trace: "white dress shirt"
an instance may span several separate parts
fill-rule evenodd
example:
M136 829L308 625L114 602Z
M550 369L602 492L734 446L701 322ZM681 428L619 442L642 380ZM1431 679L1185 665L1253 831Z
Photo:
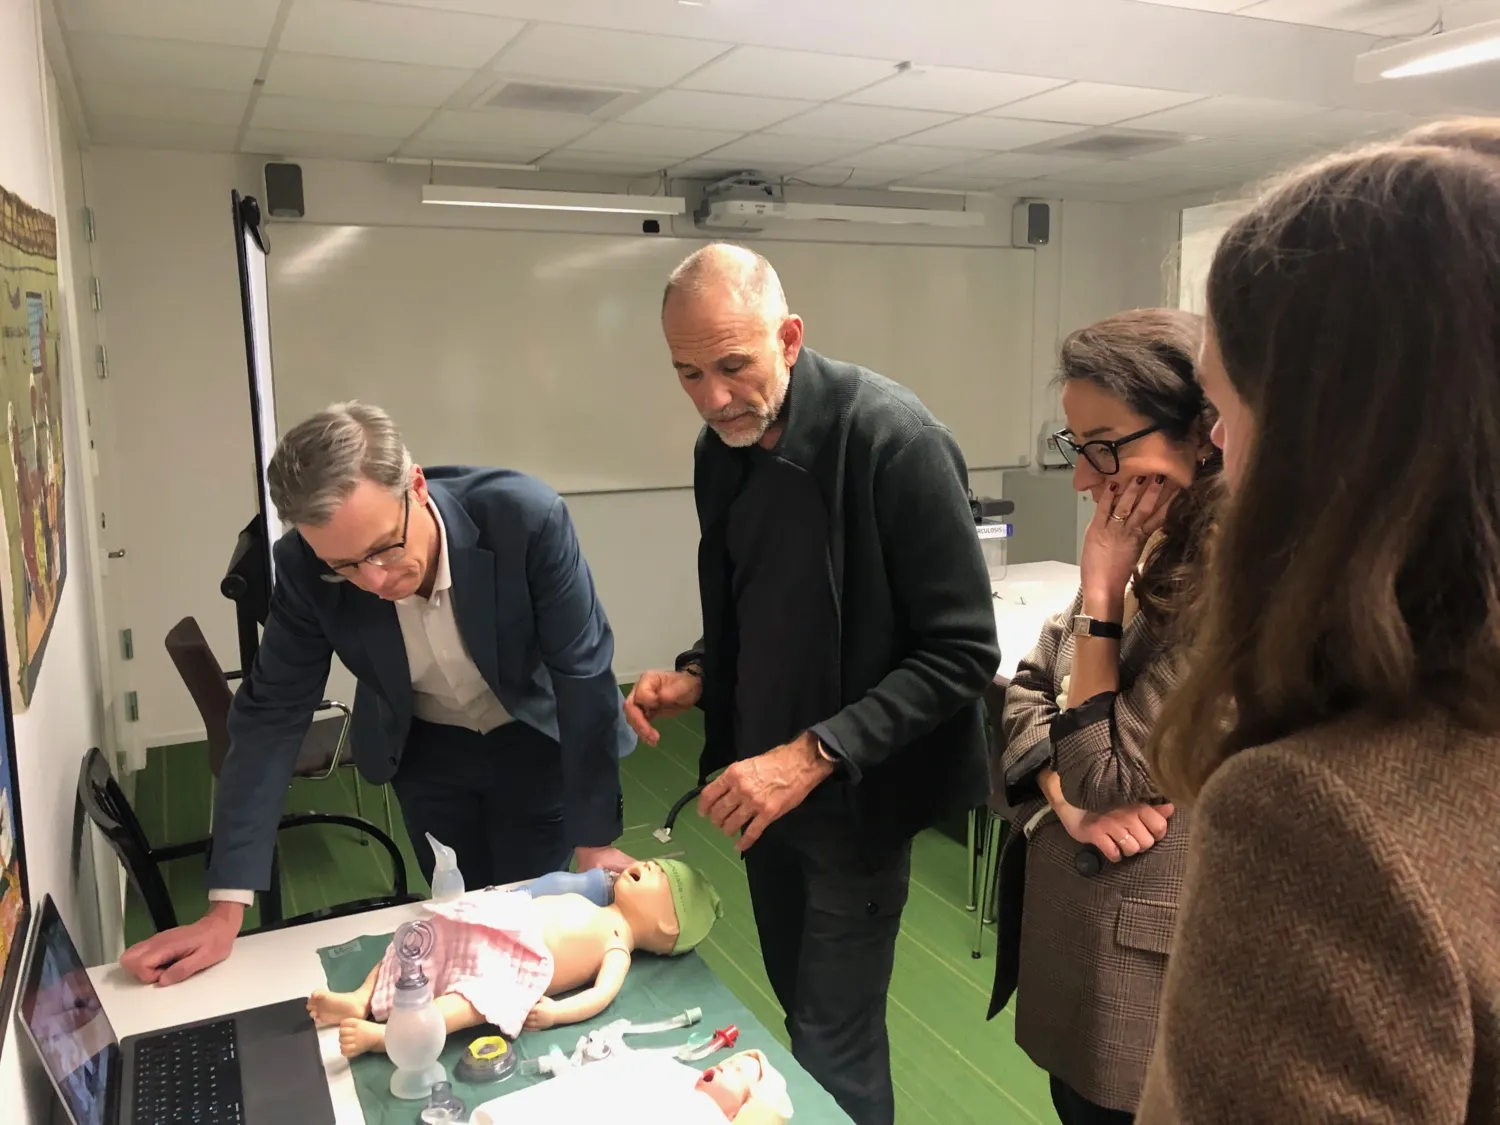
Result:
M513 720L486 682L467 650L456 618L446 529L436 507L429 501L427 507L438 529L437 570L430 596L415 595L394 602L410 670L413 717L432 723L451 725L485 733ZM234 901L249 906L255 896L248 890L222 888L209 890L209 901Z

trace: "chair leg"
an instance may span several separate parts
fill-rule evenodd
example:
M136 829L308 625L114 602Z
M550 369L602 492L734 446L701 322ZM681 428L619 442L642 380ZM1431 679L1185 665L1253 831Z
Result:
M382 787L385 809L386 830L388 835L394 836L394 826L391 802L391 785L388 783Z
M981 909L987 923L996 923L998 915L998 889L997 885L999 856L1005 842L1009 826L1007 821L991 813L988 834L986 841L986 864L985 875L981 893Z
M364 820L362 784L360 775L356 769L353 773L353 781L355 794L356 814L357 819ZM362 833L360 839L361 846L369 847L369 838Z
M983 810L985 821L984 832L983 869L978 896L978 904L971 957L979 960L982 956L983 934L986 923L995 921L993 914L999 904L995 886L998 872L998 856L1004 837L1005 821L987 810Z
M976 911L980 860L979 820L982 810L977 808L971 808L968 813L967 822L967 848L968 870L967 874L968 894L965 909L969 911Z

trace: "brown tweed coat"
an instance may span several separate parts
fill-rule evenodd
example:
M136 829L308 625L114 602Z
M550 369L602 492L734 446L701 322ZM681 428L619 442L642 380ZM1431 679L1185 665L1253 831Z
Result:
M1204 1125L1345 1123L1447 1125L1500 1122L1500 737L1466 734L1436 716L1426 721L1383 725L1365 717L1347 720L1238 754L1217 770L1196 802L1191 859L1155 1053L1136 1121L1141 1125Z
M1090 700L1068 698L1066 712L1058 707L1072 663L1074 640L1067 626L1081 607L1081 593L1067 611L1048 622L1034 651L1021 662L1007 692L1003 724L1006 740L1000 763L1012 830L1001 863L1001 953L992 1012L1005 1002L1005 945L1019 927L1019 961L1016 970L1016 1040L1034 1062L1096 1104L1127 1112L1135 1109L1151 1052L1189 838L1187 813L1180 809L1170 818L1167 836L1150 849L1085 878L1073 866L1079 846L1050 812L1027 840L1020 831L1046 804L1034 782L1043 765L1058 772L1067 801L1092 812L1161 799L1142 752L1176 674L1159 634L1139 614L1128 620L1121 646L1120 692ZM1013 852L1024 848L1024 868Z

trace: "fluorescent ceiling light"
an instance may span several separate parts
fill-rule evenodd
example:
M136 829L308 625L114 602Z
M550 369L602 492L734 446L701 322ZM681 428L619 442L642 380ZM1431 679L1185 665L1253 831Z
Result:
M1355 62L1355 81L1368 82L1433 74L1500 60L1500 20L1494 20L1410 40L1392 46L1366 52L1357 56Z
M900 225L920 225L955 228L979 227L985 224L984 213L974 211L916 208L895 208L872 206L810 203L787 203L781 217L792 221L837 221Z
M886 187L887 191L900 193L930 195L943 195L947 196L993 198L994 192L986 190L931 187L897 184L891 184Z
M686 210L686 199L679 197L657 196L437 185L423 185L422 202L428 204L544 210L670 216L684 214Z

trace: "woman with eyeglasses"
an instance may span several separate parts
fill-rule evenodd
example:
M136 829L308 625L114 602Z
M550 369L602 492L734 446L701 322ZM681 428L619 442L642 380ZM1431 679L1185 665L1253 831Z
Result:
M1201 580L1209 504L1221 462L1209 438L1214 417L1196 377L1195 363L1201 340L1201 318L1177 310L1149 309L1123 313L1072 334L1061 348L1062 403L1068 426L1053 439L1073 467L1074 486L1096 501L1080 557L1081 587L1071 607L1047 624L1036 648L1020 665L1006 695L1002 768L1012 831L1000 864L1000 946L991 1018L1016 994L1016 1041L1050 1076L1053 1102L1063 1124L1131 1122L1151 1052L1188 840L1186 816L1167 802L1142 753L1177 673L1173 655L1178 613Z

